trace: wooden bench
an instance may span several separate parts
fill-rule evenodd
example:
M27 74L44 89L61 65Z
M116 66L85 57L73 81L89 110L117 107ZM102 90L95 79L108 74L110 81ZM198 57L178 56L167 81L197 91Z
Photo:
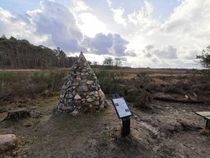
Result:
M199 112L196 112L194 113L202 117L206 120L206 127L205 128L210 130L210 111L203 111Z

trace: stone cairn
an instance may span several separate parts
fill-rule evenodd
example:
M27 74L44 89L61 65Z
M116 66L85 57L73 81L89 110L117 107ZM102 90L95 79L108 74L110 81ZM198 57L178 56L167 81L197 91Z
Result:
M103 108L104 108L105 95L104 94L100 87L99 83L95 74L86 60L82 52L81 53L78 59L74 64L71 69L70 73L66 82L62 87L60 94L60 97L57 109L60 112L66 112L74 114L80 113L93 112L97 111Z

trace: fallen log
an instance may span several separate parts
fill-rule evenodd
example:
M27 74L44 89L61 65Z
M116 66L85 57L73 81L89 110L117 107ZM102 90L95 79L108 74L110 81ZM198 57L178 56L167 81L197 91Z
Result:
M154 95L153 99L163 101L170 102L185 103L197 103L195 104L202 103L206 103L206 101L198 100L193 99L193 100L189 98L184 97L180 97L179 95L179 97L170 95L168 94L159 93L155 95Z
M154 97L155 100L157 100L169 102L185 103L198 103L196 104L201 103L206 103L203 101L195 101L191 100L179 99L172 98L160 97Z

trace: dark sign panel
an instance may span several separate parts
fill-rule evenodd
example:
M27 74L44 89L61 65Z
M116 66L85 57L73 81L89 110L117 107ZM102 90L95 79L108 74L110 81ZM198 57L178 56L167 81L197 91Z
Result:
M121 119L127 117L131 116L132 115L123 97L119 97L121 98L114 98L113 97L112 102L115 108L119 118Z

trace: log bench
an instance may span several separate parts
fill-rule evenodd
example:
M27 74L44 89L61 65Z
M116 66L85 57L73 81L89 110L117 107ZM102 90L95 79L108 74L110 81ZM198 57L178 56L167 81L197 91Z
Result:
M196 112L194 113L202 117L206 120L206 124L205 128L210 130L210 111L203 111L199 112Z

